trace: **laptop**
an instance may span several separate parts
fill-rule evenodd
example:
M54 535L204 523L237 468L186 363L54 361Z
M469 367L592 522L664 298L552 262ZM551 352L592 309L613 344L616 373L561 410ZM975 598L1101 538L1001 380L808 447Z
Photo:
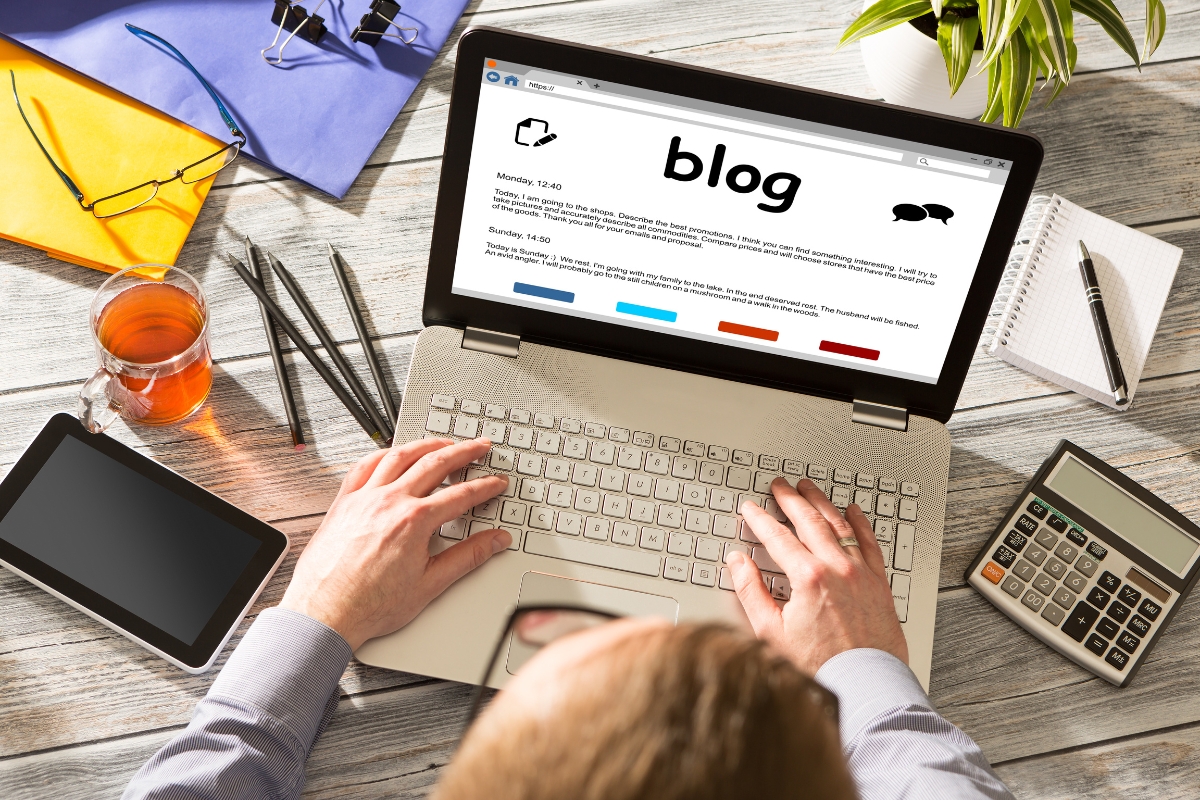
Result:
M1038 139L1020 132L730 74L488 28L473 28L459 43L423 314L396 428L396 442L429 436L492 439L491 453L450 481L501 473L509 489L431 536L431 553L498 526L511 531L514 545L453 586L401 631L365 643L355 654L363 663L464 682L477 682L510 610L519 604L578 603L622 614L747 624L722 560L734 548L752 556L779 603L791 596L788 581L736 512L748 500L785 521L768 488L774 478L811 479L841 508L855 502L866 512L885 554L895 604L917 677L928 686L951 447L947 427L1043 156ZM486 681L501 687L528 654L513 646Z

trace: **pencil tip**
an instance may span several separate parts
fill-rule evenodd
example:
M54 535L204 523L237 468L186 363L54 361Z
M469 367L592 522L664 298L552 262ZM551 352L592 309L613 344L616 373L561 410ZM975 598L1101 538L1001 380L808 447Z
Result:
M305 450L306 445L302 443L294 445L294 450L297 452L301 452Z
M332 242L326 242L330 257L331 256L334 256L336 253L331 243Z

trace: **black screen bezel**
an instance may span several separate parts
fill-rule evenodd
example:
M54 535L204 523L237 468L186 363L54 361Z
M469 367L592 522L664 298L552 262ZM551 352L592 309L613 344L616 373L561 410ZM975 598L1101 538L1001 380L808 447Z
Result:
M260 547L194 642L188 645L100 594L88 588L7 541L0 540L0 559L132 635L192 668L199 668L207 664L262 583L288 547L288 539L284 534L134 450L105 435L88 433L75 417L67 414L55 414L46 424L0 483L0 520L7 514L62 441L69 436L160 485L200 508L229 523L260 542ZM97 514L114 513L108 509L97 509Z
M423 324L482 328L521 336L525 340L740 381L836 398L884 403L945 422L952 414L1042 161L1043 147L1035 136L1002 128L788 85L486 27L466 30L459 42L423 310ZM1010 161L1013 165L964 305L937 385L709 342L451 293L478 103L481 71L485 57L588 77L958 150L966 148Z

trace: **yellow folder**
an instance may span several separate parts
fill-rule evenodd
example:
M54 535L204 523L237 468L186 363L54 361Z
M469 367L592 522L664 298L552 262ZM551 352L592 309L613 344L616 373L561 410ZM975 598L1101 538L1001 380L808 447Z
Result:
M223 143L135 100L0 37L0 236L44 251L54 258L112 273L137 263L154 262L173 265L213 182L213 177L191 185L178 180L162 185L154 199L135 210L101 221L82 208L46 159L21 118L12 91L9 69L15 73L17 88L26 116L56 163L73 179L88 203L153 179L164 180L181 168L214 153Z

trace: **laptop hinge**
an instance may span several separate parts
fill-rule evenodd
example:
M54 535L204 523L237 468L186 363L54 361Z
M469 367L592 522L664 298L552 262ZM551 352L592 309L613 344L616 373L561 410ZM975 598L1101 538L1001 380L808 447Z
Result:
M881 404L855 400L852 409L852 421L863 424L900 431L907 431L908 411L904 408Z
M467 327L464 332L462 348L512 358L516 358L519 354L520 338L519 336L482 329Z

